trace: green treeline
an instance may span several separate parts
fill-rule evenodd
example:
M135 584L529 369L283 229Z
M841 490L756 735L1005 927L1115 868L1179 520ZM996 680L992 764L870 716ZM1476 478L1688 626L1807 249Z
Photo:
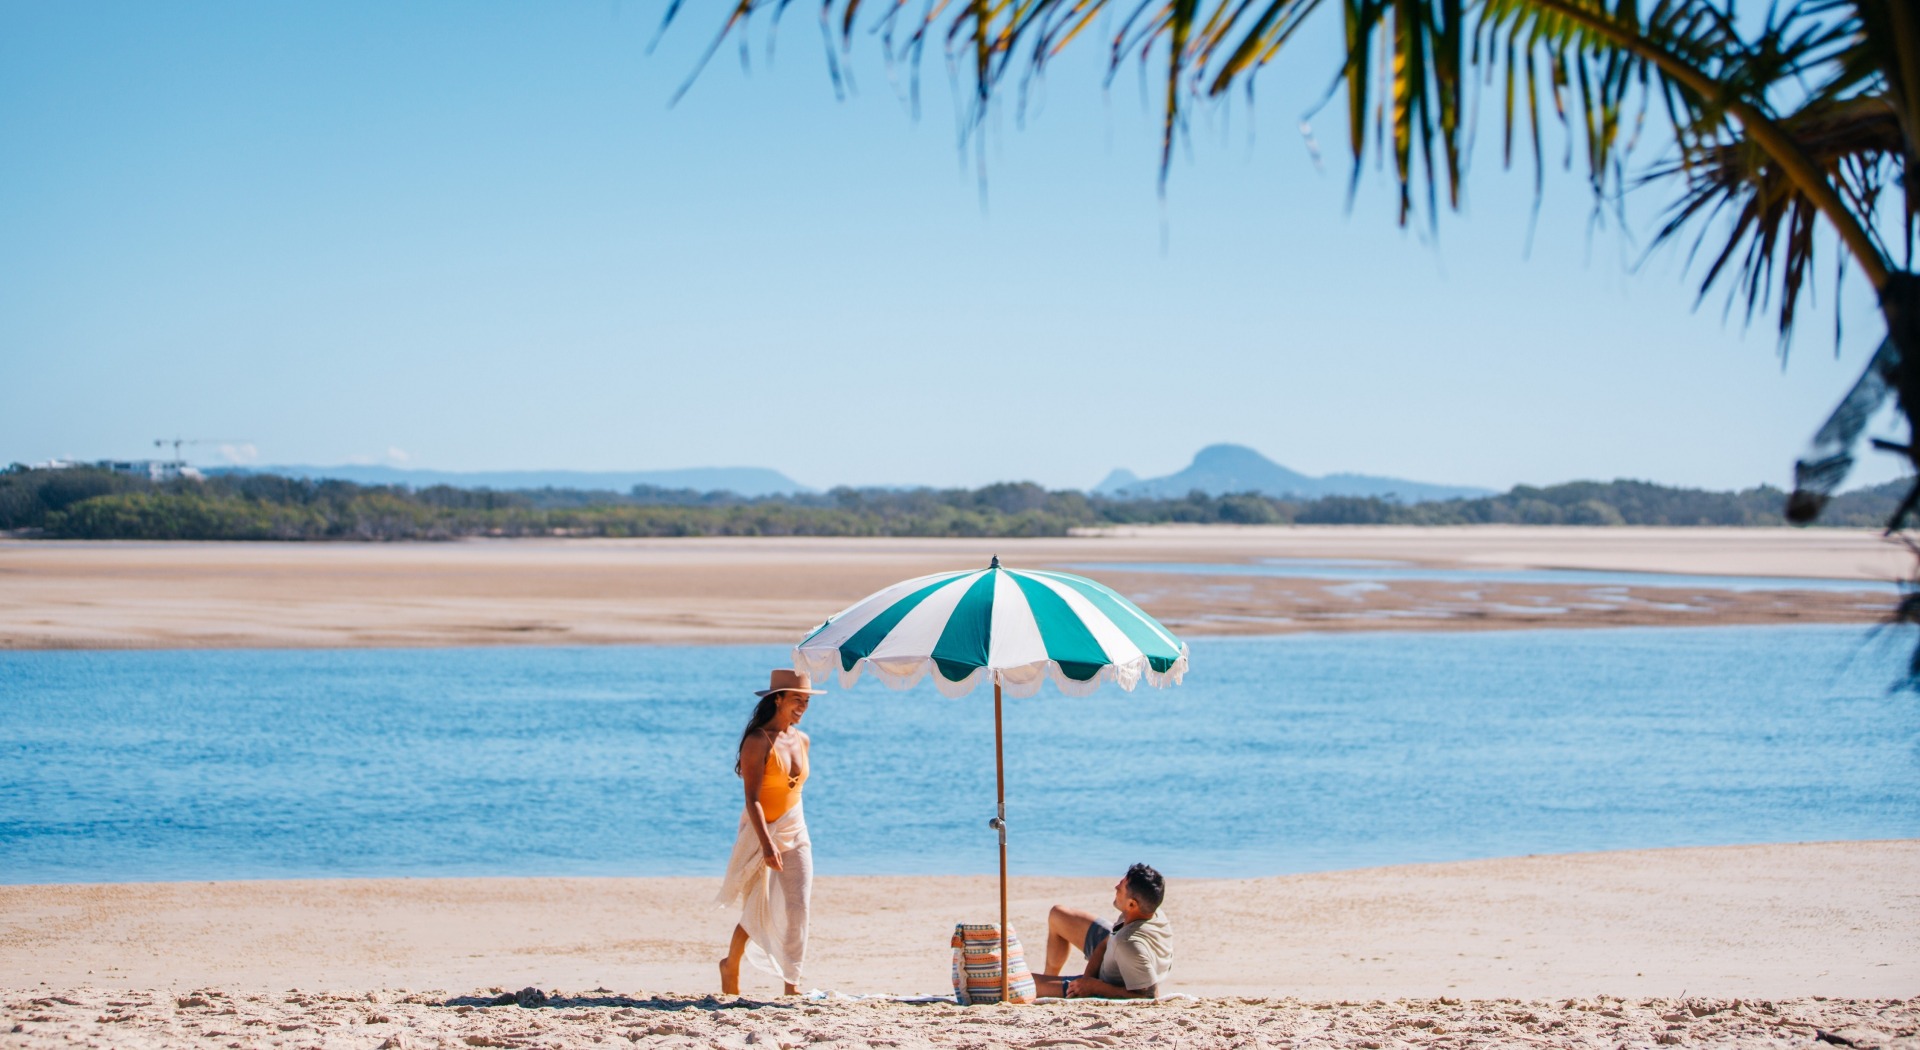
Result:
M817 495L747 499L729 494L638 488L626 494L567 490L496 491L438 486L419 490L257 474L161 482L89 468L38 470L15 466L0 474L0 530L57 539L295 540L414 540L482 536L664 537L669 536L1055 536L1074 528L1135 524L1287 524L1780 525L1784 493L1769 486L1725 493L1673 488L1635 481L1579 482L1543 487L1520 486L1503 495L1405 505L1375 498L1335 497L1294 501L1249 494L1144 500L1104 498L1072 490L1050 491L1031 483L1002 483L971 490L879 490L843 488ZM1842 494L1822 516L1823 526L1881 527L1905 492L1905 481Z

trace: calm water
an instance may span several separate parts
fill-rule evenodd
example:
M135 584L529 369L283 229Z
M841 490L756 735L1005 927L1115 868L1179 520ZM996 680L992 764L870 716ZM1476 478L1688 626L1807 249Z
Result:
M1432 581L1471 584L1496 583L1569 585L1616 588L1633 587L1743 591L1797 591L1897 593L1898 585L1893 581L1869 581L1854 579L1712 575L1560 569L1513 570L1470 568L1428 568L1395 561L1358 559L1273 558L1244 563L1087 563L1068 567L1081 572L1139 572L1190 575L1247 575L1339 581Z
M1886 691L1904 659L1903 636L1871 641L1859 628L1801 627L1323 636L1198 641L1186 686L1072 700L1050 692L1006 707L1013 869L1024 873L1105 874L1144 858L1179 876L1233 876L1540 852L1747 842L1920 836L1920 698ZM755 688L786 651L773 647L0 653L0 880L7 883L301 876L572 874L717 875L741 805L730 756ZM807 805L822 873L984 873L994 870L991 694L950 701L927 689L895 694L870 681L816 700L806 722L816 747Z

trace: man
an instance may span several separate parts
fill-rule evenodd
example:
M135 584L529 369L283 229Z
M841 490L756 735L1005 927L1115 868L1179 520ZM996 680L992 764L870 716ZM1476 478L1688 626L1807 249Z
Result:
M1163 876L1145 864L1133 864L1114 888L1114 904L1120 915L1111 925L1082 910L1056 905L1050 910L1045 972L1034 976L1039 996L1120 999L1154 999L1171 969L1171 936L1169 924L1158 912L1164 897ZM1080 947L1086 961L1085 975L1071 976L1060 974L1071 948Z

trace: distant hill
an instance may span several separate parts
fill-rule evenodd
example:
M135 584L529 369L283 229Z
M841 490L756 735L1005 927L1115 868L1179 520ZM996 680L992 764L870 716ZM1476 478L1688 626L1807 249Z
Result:
M1316 477L1304 475L1272 461L1254 449L1233 444L1217 444L1201 449L1187 468L1160 478L1142 479L1124 469L1115 470L1093 490L1095 494L1121 498L1174 499L1198 490L1211 496L1251 492L1278 498L1311 499L1332 496L1370 497L1410 503L1494 495L1489 489L1428 483L1388 477L1345 473Z
M637 486L703 492L729 491L745 497L804 494L816 491L772 469L745 467L696 468L673 470L596 472L563 470L458 472L399 468L376 465L349 465L331 466L281 465L205 468L209 475L264 475L349 481L363 485L401 485L419 489L442 485L468 489L484 488L505 491L544 489L598 490L625 493Z

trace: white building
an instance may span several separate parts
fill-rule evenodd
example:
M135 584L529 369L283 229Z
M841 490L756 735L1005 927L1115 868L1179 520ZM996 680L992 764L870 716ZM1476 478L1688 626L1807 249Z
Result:
M28 464L31 470L56 470L89 467L142 477L157 482L184 478L192 480L204 480L204 474L197 469L180 461L140 460L101 460L90 463L61 459L53 459L40 463Z

